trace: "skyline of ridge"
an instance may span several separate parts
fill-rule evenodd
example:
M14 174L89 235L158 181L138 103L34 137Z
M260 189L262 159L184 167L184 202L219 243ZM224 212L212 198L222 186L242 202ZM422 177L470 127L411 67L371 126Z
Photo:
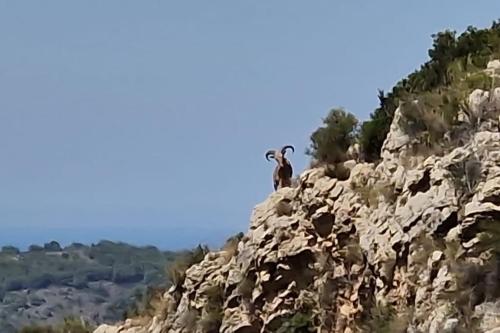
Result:
M295 144L296 150L290 157L297 175L309 164L304 152L311 134L331 108L341 106L364 121L377 105L377 89L389 90L396 82L416 69L428 59L427 51L432 45L431 35L448 28L461 33L467 26L488 27L500 11L500 3L490 1L482 5L461 1L402 3L395 0L372 3L338 3L319 1L313 5L297 1L243 4L221 1L197 4L154 2L145 4L115 0L104 3L69 3L60 0L49 3L25 2L0 2L0 29L13 32L4 36L0 61L0 150L2 154L0 202L0 245L13 245L21 248L54 240L62 244L77 242L88 244L104 239L138 245L153 245L163 250L189 248L203 242L215 248L233 234L247 229L252 209L272 192L273 164L264 160L265 150L286 144Z

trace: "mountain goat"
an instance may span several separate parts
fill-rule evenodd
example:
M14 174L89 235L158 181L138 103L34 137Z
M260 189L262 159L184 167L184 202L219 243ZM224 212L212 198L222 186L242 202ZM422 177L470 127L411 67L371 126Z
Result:
M293 170L291 164L285 156L287 149L289 149L294 153L294 147L290 145L285 145L279 150L270 150L266 152L265 157L269 162L271 157L278 163L273 173L273 179L274 189L277 190L284 187L290 187L292 184L292 180Z

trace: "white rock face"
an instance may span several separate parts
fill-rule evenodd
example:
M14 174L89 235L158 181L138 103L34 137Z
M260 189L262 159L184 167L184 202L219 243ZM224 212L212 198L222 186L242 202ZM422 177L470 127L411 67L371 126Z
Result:
M348 159L359 161L361 156L361 148L359 144L357 143L355 143L348 148L347 153Z
M401 161L408 156L405 150L410 140L400 127L398 110L382 151L383 161L378 165L363 163L350 165L350 179L343 181L328 177L323 169L311 169L302 174L297 188L284 188L273 193L253 210L249 230L239 243L235 255L231 257L224 251L210 253L204 260L188 269L183 284L171 289L164 295L165 313L157 315L145 325L128 323L118 327L101 326L94 333L193 333L204 332L201 324L212 318L214 305L222 314L219 331L225 333L273 332L291 315L305 313L314 318L320 332L358 332L363 319L375 303L392 306L401 317L411 309L412 314L405 324L408 332L454 332L461 323L452 298L443 296L456 291L458 278L456 263L459 256L462 263L484 264L485 257L475 252L478 240L473 231L477 222L498 216L500 209L500 135L497 130L477 132L463 145L451 149L442 156L431 156L412 168L404 168ZM481 321L483 331L495 332L500 325L495 316L496 306L483 301L472 311ZM468 101L475 112L482 112L489 95L475 90ZM460 251L453 251L441 244L443 240L459 242ZM284 202L291 207L287 215L280 214L275 207ZM210 300L214 291L222 293L221 304ZM480 171L474 175L468 168L476 164Z
M496 77L500 75L500 60L496 59L489 62L488 61L486 72L490 75Z
M104 324L104 325L99 326L94 332L95 333L119 333L120 328L116 326L112 326Z
M473 114L477 117L481 117L482 115L485 111L489 101L489 92L481 90L482 89L477 89L473 91L469 97L468 104L469 102L469 107Z
M386 167L392 172L396 171L398 164L397 160L400 154L400 153L404 152L404 148L410 143L410 137L404 131L400 125L402 120L402 115L399 107L395 112L393 121L390 127L390 131L383 145L381 155Z
M499 110L500 108L500 88L496 87L498 88L493 89L493 91L490 100L491 98L490 104L491 102L491 107L495 110Z

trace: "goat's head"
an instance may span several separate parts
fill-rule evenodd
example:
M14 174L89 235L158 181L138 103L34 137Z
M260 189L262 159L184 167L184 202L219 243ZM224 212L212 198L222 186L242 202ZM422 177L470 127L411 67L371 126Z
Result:
M285 145L279 150L270 150L266 152L265 156L268 161L270 161L270 157L271 158L275 159L278 164L279 167L284 167L284 166L287 162L287 160L285 156L287 149L290 149L293 153L294 151L294 147L290 145Z

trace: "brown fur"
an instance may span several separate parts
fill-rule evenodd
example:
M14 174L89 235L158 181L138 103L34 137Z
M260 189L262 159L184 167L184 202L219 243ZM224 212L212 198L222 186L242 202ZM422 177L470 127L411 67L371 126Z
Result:
M280 150L267 151L266 157L269 161L269 156L273 157L277 163L277 165L273 173L273 179L274 191L284 187L290 187L292 184L293 169L289 160L285 157L286 149L289 148L293 150L295 149L291 146L285 146Z

